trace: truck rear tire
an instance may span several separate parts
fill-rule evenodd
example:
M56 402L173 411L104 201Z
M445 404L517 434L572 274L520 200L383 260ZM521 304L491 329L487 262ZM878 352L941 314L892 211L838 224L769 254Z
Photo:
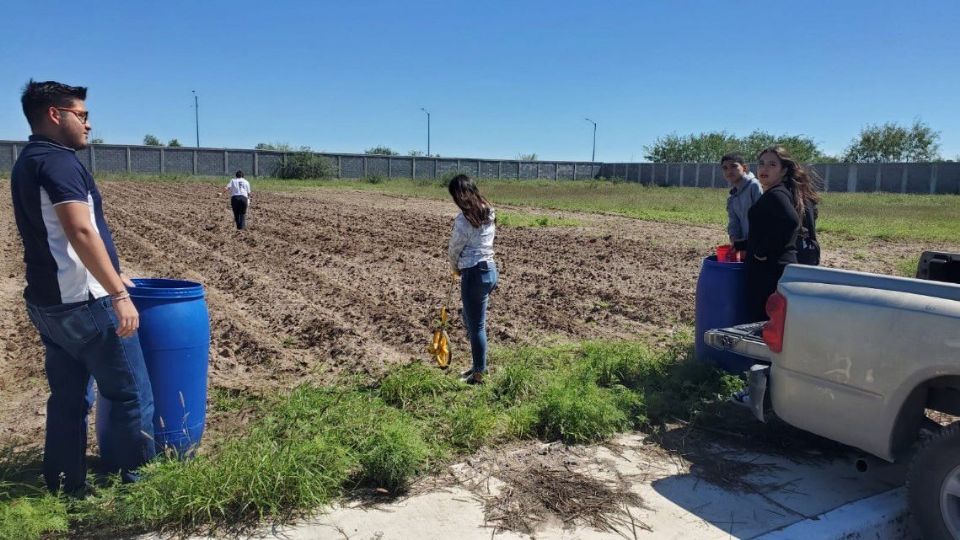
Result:
M960 538L960 421L947 427L928 440L913 458L907 476L907 490L910 509L922 532L923 538L929 540L950 540Z

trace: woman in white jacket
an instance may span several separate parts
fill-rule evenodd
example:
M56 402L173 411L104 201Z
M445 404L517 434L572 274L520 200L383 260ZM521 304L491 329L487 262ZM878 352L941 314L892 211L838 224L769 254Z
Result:
M471 343L472 367L462 374L468 384L481 384L487 371L487 352L486 313L490 293L496 288L498 280L497 268L493 259L493 243L495 235L495 211L480 194L475 183L469 176L460 174L452 179L448 187L450 195L462 212L454 220L453 231L449 242L448 255L454 273L460 275L463 320Z

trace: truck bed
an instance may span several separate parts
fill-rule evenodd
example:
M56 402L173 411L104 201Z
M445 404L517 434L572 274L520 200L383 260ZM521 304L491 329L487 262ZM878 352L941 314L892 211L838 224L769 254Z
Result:
M893 291L960 301L960 284L901 277L804 265L788 265L780 281L780 285L793 282L805 282L862 287L882 290Z

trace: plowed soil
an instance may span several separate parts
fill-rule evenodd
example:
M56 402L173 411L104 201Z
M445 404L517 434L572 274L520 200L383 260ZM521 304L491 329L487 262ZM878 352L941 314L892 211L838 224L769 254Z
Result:
M307 381L328 381L343 373L379 373L385 366L413 360L429 361L425 349L437 308L448 300L454 316L453 343L456 367L468 365L469 346L459 320L459 291L452 284L444 249L456 208L452 203L355 191L321 189L292 193L254 193L247 231L235 231L227 199L213 186L200 184L107 182L101 184L107 213L126 272L133 276L182 278L204 283L211 322L210 387L239 390L264 395ZM490 303L488 329L492 344L619 338L661 338L693 322L695 286L701 259L725 238L723 229L666 224L603 215L563 213L583 223L578 227L499 228L495 247L502 280ZM0 202L0 441L41 441L46 391L41 344L26 316L21 299L23 283L22 252L8 196ZM902 243L877 243L866 251L884 255L882 260L825 249L825 265L892 273L897 259L936 247ZM554 216L549 210L510 209Z

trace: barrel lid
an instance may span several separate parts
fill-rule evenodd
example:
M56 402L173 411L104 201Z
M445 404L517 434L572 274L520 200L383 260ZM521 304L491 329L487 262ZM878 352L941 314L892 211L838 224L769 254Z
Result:
M192 281L161 278L133 278L134 287L128 289L131 297L138 298L162 298L173 299L200 298L204 297L204 290L202 284Z

